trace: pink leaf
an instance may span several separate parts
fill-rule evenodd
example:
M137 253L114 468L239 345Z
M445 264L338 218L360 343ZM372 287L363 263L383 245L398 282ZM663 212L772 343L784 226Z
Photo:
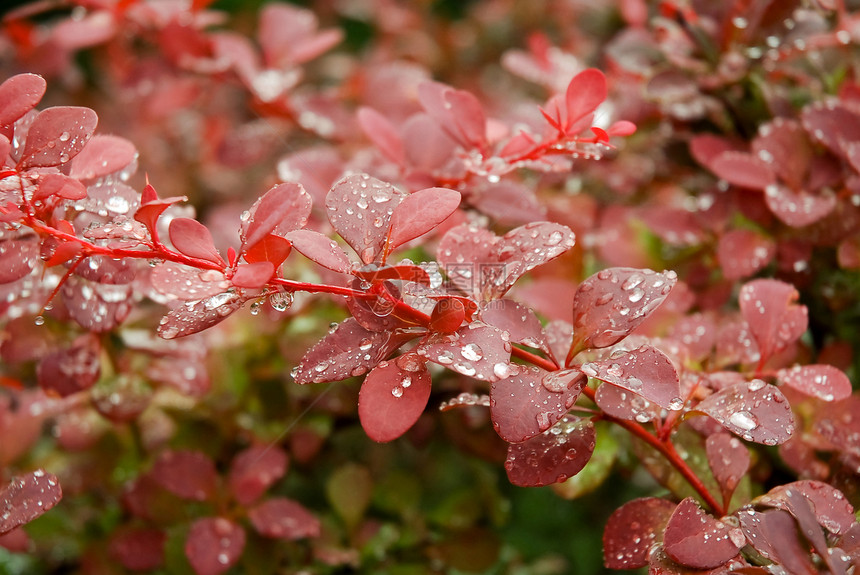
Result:
M29 522L44 514L58 503L62 497L62 490L56 476L39 469L28 474L14 478L4 487L0 491L0 535L7 533L19 526Z
M431 388L431 377L424 364L419 362L415 371L405 370L396 362L382 361L368 375L361 387L359 395L358 412L362 427L370 438L379 442L387 442L399 437L414 425L423 412L429 399Z
M770 165L778 177L793 189L799 189L804 184L811 162L813 152L805 133L797 121L778 118L760 126L758 134L752 143L752 153Z
M324 267L340 273L349 273L352 268L352 264L345 252L338 246L337 242L314 230L303 229L289 232L285 236L292 244L293 248L306 257Z
M648 565L648 557L653 545L662 539L662 534L665 526L676 507L674 503L664 499L650 497L630 501L614 511L607 522L603 533L603 553L605 566L610 569L636 569Z
M400 165L405 164L405 154L402 140L393 124L383 115L370 107L361 107L357 113L357 121L364 132L381 151L391 160Z
M509 299L500 299L481 310L481 319L486 323L508 332L510 342L519 343L530 347L548 350L542 326L535 313L529 307Z
M722 490L724 501L728 501L740 481L746 473L750 464L750 454L745 445L735 437L726 433L717 433L709 436L706 441L706 451L709 465Z
M599 386L596 391L594 401L603 412L615 418L643 423L659 421L662 409L659 405L647 400L639 394L632 393L626 389L609 384Z
M509 479L512 484L525 487L548 485L565 481L583 469L590 459L594 449L596 436L592 421L571 416L565 416L550 429L524 442L509 445L506 460L504 465Z
M124 138L110 135L94 135L72 161L69 174L73 178L84 180L91 180L119 172L135 162L138 154L134 144Z
M707 514L702 510L693 498L688 497L679 504L672 514L665 528L663 546L667 554L675 561L683 565L699 569L717 568L736 556L741 547L747 543L740 529L730 527Z
M735 280L749 277L764 268L772 261L776 254L776 247L774 241L762 234L752 230L740 228L730 230L720 236L717 248L717 257L725 278L729 280Z
M284 262L291 252L292 246L290 242L283 237L273 234L269 234L260 241L244 250L242 255L247 262L252 263L267 262L277 268Z
M503 440L513 443L523 442L546 431L563 418L576 402L588 379L577 369L568 369L552 372L548 372L536 367L522 367L503 364L504 371L511 373L509 377L493 382L490 391L490 412L494 427Z
M779 389L761 380L754 380L749 382L741 382L726 387L702 400L694 409L711 416L727 429L749 441L771 445L775 445L787 441L793 433L795 428L793 415L789 403Z
M825 146L836 155L840 157L844 155L844 143L860 141L860 115L841 102L830 102L819 101L805 107L800 115L803 126L812 138Z
M35 74L19 74L4 81L0 86L0 126L10 126L38 104L46 90L47 83L42 77Z
M808 323L807 307L796 303L799 298L799 294L792 285L778 280L761 279L746 283L740 290L739 301L741 312L749 327L759 347L763 362L795 341L806 331Z
M37 366L36 375L40 387L46 391L52 392L62 397L66 397L78 392L91 388L98 380L101 374L101 366L100 357L103 351L99 339L91 334L85 334L76 339L70 346L50 351L41 358Z
M21 159L18 165L20 169L55 166L67 163L73 157L80 152L90 138L96 127L98 119L94 111L88 108L67 106L68 107L54 107L43 110L35 118L28 131Z
M150 276L150 282L157 291L170 297L185 300L198 300L214 296L225 291L229 286L223 273L213 270L200 271L200 269L172 262L163 262L152 269Z
M305 227L313 205L310 197L301 184L289 183L284 183L273 187L254 203L249 212L250 216L243 224L240 232L243 239L242 248L254 245L272 232L282 236L291 231Z
M214 463L211 458L201 452L184 450L180 451L172 451L168 450L161 453L153 465L150 474L155 481L166 490L181 498L200 501L206 500L212 497L215 493L217 474Z
M285 451L276 445L254 445L243 450L234 457L231 463L228 479L228 485L233 498L242 505L249 505L258 499L267 489L284 476L287 470L289 460Z
M511 351L511 345L499 328L476 321L459 330L452 336L442 336L440 341L431 341L419 345L417 352L429 360L466 376L485 381L495 381L507 376Z
M137 571L151 571L162 567L164 562L164 549L167 537L165 533L159 529L151 528L122 528L112 534L109 546L110 555L128 570Z
M404 194L389 184L373 178L366 174L348 176L336 182L326 197L327 215L333 227L356 252L365 264L373 263L381 253L388 233L391 214L404 198Z
M318 31L319 22L315 14L309 10L283 3L267 4L259 13L259 39L268 67L288 69L314 58L331 48L342 39L342 33L338 30Z
M768 164L758 158L742 152L727 151L713 159L708 166L715 175L731 184L751 189L762 190L776 183L775 174Z
M608 268L597 273L582 282L575 295L573 308L574 322L574 350L609 347L624 338L643 321L664 301L678 280L674 271L659 273L646 269L624 268Z
M701 134L692 138L690 142L690 150L691 154L695 160L705 167L709 167L713 160L728 151L739 152L739 148L733 143L726 139L710 134Z
M791 227L798 228L810 225L823 219L833 211L837 204L837 196L827 188L814 192L803 189L793 190L783 185L769 186L765 191L765 200L769 208L782 222Z
M187 537L184 548L185 554L195 571L196 575L220 575L228 570L237 563L241 556L245 546L246 536L244 529L239 525L228 519L221 517L206 517L195 521L192 525Z
M465 148L480 147L486 144L486 120L481 103L475 96L468 92L461 90L457 90L440 82L422 82L418 87L418 96L422 106L431 117L436 120L445 132Z
M30 274L40 259L40 243L35 235L31 235L18 239L9 239L0 241L0 285L14 282Z
M680 395L679 378L672 363L664 353L653 347L643 346L633 351L614 354L608 359L585 363L581 367L582 372L588 376L628 390L656 403L664 408L678 410L683 404Z
M266 261L254 262L256 263L240 264L237 268L231 280L232 285L242 288L251 289L261 288L266 285L273 276L275 272L275 266L270 262Z
M851 382L843 371L833 366L827 365L816 364L812 365L797 366L787 369L778 370L777 377L780 384L789 386L807 395L827 401L838 401L849 397L852 392Z
M391 229L388 240L388 249L391 250L432 230L450 216L457 208L461 199L459 192L444 188L428 188L413 193L405 197L401 203L395 207L391 216L390 225Z
M606 79L602 72L593 68L589 68L576 75L568 85L565 96L565 103L567 111L567 122L565 127L569 129L586 116L593 113L606 98L608 93Z
M299 503L283 497L269 499L248 511L248 517L255 530L263 536L291 541L306 538L319 536L321 529L320 521Z
M54 195L64 199L77 200L83 199L87 197L87 188L78 180L71 177L56 173L54 174L48 174L40 178L38 182L38 188L33 197L34 200L43 200Z
M844 494L838 489L824 482L812 480L801 480L778 486L766 494L757 498L756 503L787 510L793 512L791 502L792 497L799 494L809 501L819 524L833 534L838 535L846 533L856 522L853 507Z
M215 246L210 232L204 225L191 218L173 218L168 229L171 242L178 251L189 257L201 259L221 265L226 265Z
M762 512L756 511L750 507L741 511L737 515L740 520L741 527L746 536L747 541L764 557L777 563L789 573L800 575L816 575L820 572L813 564L805 545L801 543L798 537L797 524L788 512L781 510L773 510Z

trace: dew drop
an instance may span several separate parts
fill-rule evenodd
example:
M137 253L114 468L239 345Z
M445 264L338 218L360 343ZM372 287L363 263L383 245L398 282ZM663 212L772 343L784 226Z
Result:
M758 422L753 414L746 411L739 411L732 414L729 419L729 423L745 431L749 431L754 429L758 426Z
M477 361L483 358L483 352L481 348L478 344L474 343L469 343L462 347L460 352L463 357L468 360L473 361Z
M403 394L403 388L399 385L392 388L391 393L394 397L398 398L402 396Z

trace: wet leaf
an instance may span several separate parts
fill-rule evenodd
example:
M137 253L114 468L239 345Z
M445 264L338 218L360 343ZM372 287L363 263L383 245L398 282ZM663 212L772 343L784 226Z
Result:
M804 131L798 121L782 118L776 118L771 121L761 125L758 133L751 145L752 152L760 159L771 166L775 173L791 188L797 190L804 184L812 159L812 149Z
M776 184L776 177L769 165L762 160L749 154L741 152L728 151L722 153L711 161L708 166L717 176L731 184L752 189L763 190L769 186Z
M833 211L837 204L837 197L831 190L809 191L804 189L794 190L782 185L773 185L765 189L765 200L768 206L777 217L788 226L798 228L810 225L823 219Z
M635 421L642 423L657 421L661 418L662 408L657 404L647 400L637 393L633 393L624 388L619 387L609 384L599 386L595 393L595 402L600 409L608 415L619 419Z
M63 199L76 200L80 200L87 197L87 188L78 180L62 174L47 174L39 179L39 186L33 196L34 200L40 199L42 200L55 195Z
M776 243L768 237L755 231L746 229L732 229L720 236L717 248L717 257L724 277L728 280L736 280L748 277L764 268L773 261L776 254Z
M352 264L344 251L338 246L337 242L318 232L311 230L302 229L289 232L285 236L296 250L313 261L331 270L342 273L349 273L352 268Z
M358 412L362 427L370 438L379 442L387 442L399 437L414 425L423 412L429 399L431 388L431 376L424 363L418 363L418 369L414 370L403 369L396 361L382 361L372 369L361 386L358 403Z
M92 137L78 154L72 159L69 173L70 177L81 180L92 180L119 172L133 164L137 158L137 151L133 143L123 138L116 136L99 134Z
M6 79L0 86L0 126L9 126L35 107L40 101L46 90L47 85L45 79L35 74L19 74Z
M191 218L178 217L170 220L169 231L170 241L178 251L189 257L201 259L220 265L226 265L214 244L211 234L206 226Z
M664 301L678 280L674 271L659 273L646 269L624 268L608 268L597 273L584 280L577 290L574 300L574 340L572 349L578 351L591 348L603 348L613 345L625 337L643 321Z
M273 276L275 272L275 267L270 261L261 261L259 262L238 265L234 274L231 280L232 285L239 288L254 289L261 288L266 285Z
M101 364L100 357L102 350L99 339L92 334L86 334L76 339L70 346L64 348L52 350L41 358L37 366L37 380L41 388L65 397L92 387L98 380L101 374Z
M432 230L451 215L459 205L461 197L459 192L445 188L427 188L413 193L405 197L400 204L395 207L390 220L390 233L388 239L388 249L391 250Z
M792 285L778 280L760 279L746 283L741 289L739 296L740 309L758 345L763 362L799 338L806 330L808 323L807 307L796 303L800 296Z
M225 291L229 286L223 273L213 270L202 271L193 267L171 262L163 262L153 268L150 275L150 281L153 287L159 292L170 297L185 300L198 300L214 296Z
M295 501L281 497L277 497L268 499L255 507L249 510L248 517L255 530L263 536L291 541L306 538L319 536L321 528L319 520L304 507Z
M683 565L699 569L715 568L727 562L736 555L742 546L746 544L743 535L739 529L733 529L704 512L693 498L686 498L676 508L669 519L665 529L663 546L667 554L675 561Z
M856 522L853 507L842 492L838 489L824 482L812 480L801 480L778 486L766 494L756 499L755 503L786 510L795 515L796 499L799 495L807 500L811 505L818 524L834 534L839 535L847 532Z
M630 501L614 511L606 523L603 536L603 547L604 565L610 569L636 569L648 565L649 553L652 545L662 540L663 533L665 526L677 505L665 499L650 497Z
M474 321L453 334L442 337L441 341L431 341L419 345L416 351L428 360L464 375L477 379L492 382L510 375L508 364L511 353L511 346L502 330L479 321Z
M585 375L631 391L667 409L678 410L684 405L680 395L680 388L678 375L672 363L666 355L658 349L648 346L643 346L633 351L616 353L608 359L585 363L580 368Z
M774 510L759 512L750 507L736 512L747 540L760 554L783 567L793 575L817 575L818 571L814 566L808 553L798 537L797 526L796 522L788 512L781 510Z
M19 169L55 166L66 163L81 151L95 130L98 120L96 113L89 108L66 106L47 108L38 114L29 128L21 159L18 164Z
M707 397L698 404L695 409L711 416L727 429L746 440L769 445L774 445L788 441L795 429L794 418L790 405L779 389L761 380L732 384Z
M549 372L533 366L529 367L506 365L501 366L510 373L509 377L493 382L490 391L490 411L494 427L503 440L513 443L523 442L548 430L565 416L577 400L587 379L578 369L571 369Z
M238 453L232 460L227 482L233 498L242 505L248 505L260 498L265 491L285 475L289 461L286 452L276 445L254 445Z
M236 293L224 292L196 302L186 302L174 308L159 321L158 334L165 339L172 339L193 334L209 328L219 323L241 308L248 298L240 296Z
M777 371L777 378L780 384L789 386L807 395L827 401L837 401L845 399L851 395L852 391L851 382L843 371L833 366L820 364L800 365Z
M32 235L17 239L0 240L0 284L12 283L30 274L40 259L40 242L36 236Z
M548 350L541 324L534 312L528 307L512 300L502 299L493 302L481 310L481 320L502 330L508 332L510 342L517 343L544 350Z
M187 537L184 548L185 554L195 571L196 575L220 575L228 570L238 562L244 550L246 539L245 531L241 526L228 519L221 517L207 517L194 521Z
M588 420L570 416L564 416L549 429L523 442L509 445L505 466L508 477L512 484L520 486L543 486L562 482L575 475L588 463L595 446L595 432L592 423Z
M819 101L805 107L801 113L801 121L803 126L812 138L825 146L838 157L844 155L844 142L855 142L860 140L860 116L847 106L837 101Z
M0 490L0 535L7 533L18 527L35 519L54 507L62 497L62 490L56 476L39 469L28 474L20 476L14 478Z
M706 451L710 468L722 491L724 501L728 502L737 485L746 473L750 464L750 454L745 445L734 436L724 433L717 433L709 436L706 441Z
M75 276L64 282L61 290L62 298L72 319L87 330L100 333L110 331L119 325L132 311L133 302L131 296L133 286L126 284L101 283L97 281L91 281ZM83 266L79 266L78 271L83 273ZM109 272L105 273L101 279L105 279Z
M240 232L242 239L242 251L247 247L253 246L271 233L282 236L291 231L303 228L306 224L312 208L311 198L302 185L294 183L282 183L271 188L250 208L248 219L243 222Z
M161 453L154 463L150 473L151 477L162 487L175 495L184 499L203 501L212 497L215 493L217 474L213 460L199 451L182 450L176 451L168 450Z

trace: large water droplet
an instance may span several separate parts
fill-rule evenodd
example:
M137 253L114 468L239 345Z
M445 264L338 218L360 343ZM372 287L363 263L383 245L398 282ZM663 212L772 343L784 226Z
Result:
M745 431L749 431L754 429L758 426L758 422L754 415L746 411L739 411L732 414L729 419L729 422L733 425Z

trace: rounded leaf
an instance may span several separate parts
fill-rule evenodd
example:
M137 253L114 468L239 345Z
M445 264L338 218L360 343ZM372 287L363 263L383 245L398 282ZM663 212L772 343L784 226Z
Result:
M734 436L726 433L717 433L709 436L706 441L706 451L709 465L722 490L725 500L729 499L740 481L746 473L750 464L750 455L746 446Z
M741 312L758 344L763 362L795 341L806 331L808 323L807 307L796 303L800 296L792 285L778 280L768 279L750 281L742 287L739 294L739 304Z
M165 451L161 453L155 462L150 472L153 479L166 490L181 498L202 501L209 499L215 493L217 474L213 461L203 453L196 451L181 450L183 451Z
M178 217L171 220L168 228L170 241L177 250L187 256L212 262L221 265L226 264L216 248L211 234L206 226L191 218Z
M591 421L570 416L565 416L551 428L542 433L523 442L509 445L507 456L504 466L511 484L522 486L543 486L562 482L575 475L584 468L590 459L595 446L595 430Z
M382 361L370 372L361 386L358 403L358 412L361 424L368 436L375 441L386 442L398 438L414 424L423 412L429 399L431 388L431 377L424 364L419 362L417 370L411 371L404 369L396 362Z
M234 499L242 505L248 505L256 500L286 473L288 465L288 457L285 451L276 445L254 445L242 451L233 458L228 477L228 485Z
M138 153L133 143L123 138L117 136L100 134L92 137L72 161L69 173L70 177L81 180L91 180L119 172L132 164L136 160Z
M319 520L299 503L286 498L276 497L267 500L253 508L248 512L248 517L257 532L266 537L288 540L293 540L319 536L321 528Z
M751 276L765 267L773 260L776 254L776 246L774 241L765 235L749 229L732 229L721 235L718 242L717 251L717 258L724 277L728 280L737 280Z
M0 126L10 126L38 104L45 92L47 85L45 79L35 74L18 74L7 79L0 86Z
M711 416L727 429L748 441L770 445L774 445L788 441L795 429L794 418L790 404L778 388L761 380L754 380L749 382L740 382L726 387L704 399L696 406L696 410Z
M390 232L388 240L388 250L393 249L432 230L450 216L458 208L461 198L460 193L446 188L430 188L417 191L407 196L395 207L390 220Z
M837 401L848 398L852 392L851 382L843 371L833 366L820 364L796 366L791 368L778 370L777 377L780 384L789 386L807 395L827 401Z
M634 500L625 504L613 512L604 528L603 541L604 565L610 569L635 569L648 565L648 557L652 545L662 539L662 534L665 526L676 507L674 503L664 499L649 497Z
M747 153L731 151L722 153L711 161L708 166L717 176L731 184L751 189L762 190L776 183L776 177L769 165L762 160Z
M43 514L57 504L62 497L62 490L56 476L39 469L28 474L14 478L0 490L0 535L7 533L19 526L29 522Z
M195 571L197 575L220 575L228 570L237 563L243 552L246 540L246 533L242 527L228 519L221 517L206 517L195 521L192 525L187 537L184 548L185 554Z
M614 354L608 359L585 363L581 367L582 372L586 375L631 391L667 409L674 410L681 409L683 402L680 396L680 388L678 375L670 359L661 351L650 346L643 346L635 350Z
M253 246L270 234L282 235L305 226L312 208L312 199L301 184L293 183L282 183L271 188L259 199L255 203L248 212L249 216L244 222L240 231L243 240L242 247Z
M286 234L286 238L291 242L293 248L306 257L324 267L340 273L349 273L352 268L352 264L347 255L335 241L320 233L313 230L302 229L292 231Z
M710 569L724 564L736 556L741 547L747 543L740 529L734 529L705 513L692 497L688 497L679 504L670 517L665 529L663 546L667 554L675 561L683 565L699 569Z
M421 344L417 349L418 354L433 362L466 376L485 381L494 381L507 377L510 373L507 368L511 353L511 344L502 330L479 321L474 321L450 336L443 336L442 341Z
M56 166L66 163L81 151L95 130L98 120L95 112L89 108L69 106L48 108L40 112L35 118L28 131L19 167L21 169Z

